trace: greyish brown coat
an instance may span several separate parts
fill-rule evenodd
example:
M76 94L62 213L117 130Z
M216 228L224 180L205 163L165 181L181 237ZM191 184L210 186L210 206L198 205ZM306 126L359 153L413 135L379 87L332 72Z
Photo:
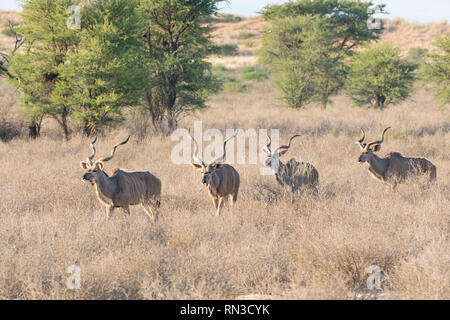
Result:
M367 162L369 172L378 180L395 189L398 183L402 183L409 177L420 175L427 175L430 183L436 180L436 166L431 163L427 158L411 158L402 156L400 153L396 152L389 153L383 158L377 156L374 152L379 151L384 140L385 132L391 127L387 127L383 132L381 140L375 141L365 144L363 142L365 138L365 133L362 128L362 138L356 142L360 146L361 150L358 162L362 163Z
M207 186L209 195L213 202L214 207L216 211L216 215L220 215L221 210L224 204L224 199L228 197L231 205L233 207L237 200L240 183L240 178L239 174L231 165L221 163L224 161L226 153L226 143L237 135L236 133L225 141L223 145L223 155L218 158L207 165L198 157L198 145L196 140L189 134L189 138L194 141L195 148L193 157L195 162L192 163L193 168L201 171L203 175L201 182Z
M290 148L292 140L301 135L295 135L290 138L288 145L279 146L273 153L270 148L271 144L271 138L268 136L269 142L264 149L267 156L266 163L265 161L266 166L273 168L275 172L275 178L279 185L291 192L294 193L305 191L311 192L316 195L318 194L319 178L319 174L316 168L312 164L305 162L299 162L292 158L292 159L285 164L279 160L280 156L285 154Z
M116 148L120 145L124 144L129 141L129 136L125 141L114 146L111 156L102 158L94 162L92 160L95 155L95 143L97 138L90 144L93 151L92 155L88 157L86 161L81 162L82 169L88 170L83 177L83 181L90 181L95 187L97 196L99 200L106 208L107 218L112 216L115 208L121 208L126 214L130 214L129 206L141 204L150 218L156 221L161 199L161 181L148 171L127 172L119 169L115 170L111 177L107 175L103 169L104 167L103 162L111 160L114 156Z

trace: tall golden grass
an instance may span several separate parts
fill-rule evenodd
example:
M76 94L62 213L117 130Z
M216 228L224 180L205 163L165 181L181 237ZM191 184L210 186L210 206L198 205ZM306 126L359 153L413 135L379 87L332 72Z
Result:
M129 170L149 170L162 180L163 192L159 223L151 225L141 207L132 207L129 226L123 213L118 209L111 220L106 222L104 208L97 200L92 185L80 182L83 172L78 163L89 154L88 139L76 135L67 143L58 132L47 125L42 138L36 140L18 139L0 145L0 257L0 299L200 299L233 298L248 294L260 294L285 299L365 299L450 299L449 211L450 207L450 114L448 109L438 109L427 87L418 86L413 99L384 111L354 108L346 97L337 97L328 109L312 108L297 111L282 107L269 81L253 85L248 93L223 93L210 99L210 110L181 120L180 127L192 127L194 119L202 119L204 128L280 128L282 142L295 133L302 133L284 159L294 158L312 163L320 172L320 198L298 198L292 203L290 198L283 196L273 177L259 175L260 165L234 165L241 176L241 189L234 211L225 210L220 217L213 216L213 206L201 182L201 176L188 165L174 165L169 158L175 143L166 137L152 136L139 141L135 138L119 149L115 158L105 166L109 174L117 166ZM405 155L427 157L438 167L438 179L435 185L425 189L421 178L413 179L393 193L385 193L383 186L369 175L366 167L358 163L359 147L353 142L359 137L359 126L365 128L369 139L379 138L382 128L392 126L386 137L382 152L398 151ZM109 153L111 147L129 132L118 128L99 138L97 150L99 156ZM81 269L81 289L72 291L66 287L66 267L77 264ZM372 265L381 267L382 290L367 290L367 268Z

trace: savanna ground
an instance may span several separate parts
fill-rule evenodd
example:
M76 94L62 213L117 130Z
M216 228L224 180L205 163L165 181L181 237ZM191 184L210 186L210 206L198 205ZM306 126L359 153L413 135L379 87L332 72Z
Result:
M141 206L132 207L129 226L123 213L117 209L112 219L106 222L104 208L98 201L90 184L81 182L83 171L78 164L89 154L88 139L75 135L66 143L51 119L45 123L42 138L33 141L23 137L0 143L0 244L0 299L210 299L233 298L249 294L261 294L283 299L450 299L449 213L450 209L450 110L434 101L431 88L419 82L412 99L383 111L352 107L348 98L339 95L325 111L316 106L297 111L283 107L270 80L249 83L246 91L226 91L211 98L209 110L183 119L179 127L192 128L194 119L202 119L204 128L280 129L282 143L295 133L302 133L282 160L296 159L310 162L318 169L320 176L320 198L304 197L295 201L283 196L273 177L259 175L260 165L234 165L241 177L241 188L235 209L231 213L227 206L220 217L213 216L213 206L201 181L201 175L188 165L174 165L169 158L175 142L164 136L150 135L140 141L136 138L119 148L116 157L105 166L108 174L116 167L132 170L149 170L162 180L163 192L159 223L150 224ZM380 153L396 151L408 156L426 157L437 166L437 184L425 189L420 178L413 180L393 193L386 193L382 185L370 176L365 166L358 163L359 147L354 143L360 136L359 126L365 128L368 139L379 139L383 127L391 126ZM125 127L114 129L99 137L97 152L100 157L109 153L112 146L128 134L135 123L129 119ZM378 265L382 271L382 291L367 290L367 267ZM69 290L66 286L66 267L77 264L81 269L81 289ZM2 84L3 97L10 88ZM15 103L4 98L3 104L10 103Z

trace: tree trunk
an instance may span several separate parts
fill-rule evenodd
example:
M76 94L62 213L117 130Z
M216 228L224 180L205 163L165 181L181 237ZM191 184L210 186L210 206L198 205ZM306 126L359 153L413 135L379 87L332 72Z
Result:
M85 137L90 137L92 134L92 129L89 125L89 124L85 119L83 126L83 135L87 136Z
M382 95L377 95L377 107L381 109L385 108L384 107L385 101L386 101L386 97Z
M56 116L54 117L60 126L64 134L65 140L68 141L70 140L70 130L68 126L68 115L64 113L65 114L61 114L61 118L59 118Z
M35 139L39 137L40 135L40 125L36 123L33 123L28 126L29 131L29 137L33 139Z

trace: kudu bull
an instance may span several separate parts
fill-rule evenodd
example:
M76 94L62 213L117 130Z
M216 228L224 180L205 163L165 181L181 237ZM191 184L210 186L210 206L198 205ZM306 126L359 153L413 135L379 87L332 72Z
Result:
M240 177L237 171L231 166L227 164L223 164L226 154L226 145L228 141L236 136L237 132L223 143L223 155L206 165L198 156L198 145L196 140L188 132L189 138L194 141L194 151L192 164L193 168L201 171L203 175L202 179L202 183L206 185L208 188L209 195L213 202L216 211L216 215L219 216L224 203L224 198L228 197L232 208L237 200L240 183Z
M381 145L384 141L384 138L386 131L391 128L389 127L383 131L381 140L373 141L367 144L363 143L365 136L364 130L361 127L362 137L355 143L359 145L361 150L358 162L362 163L366 162L368 165L369 172L378 180L395 189L398 183L404 182L406 178L414 175L423 174L427 174L430 182L435 181L436 177L436 167L428 160L424 158L413 158L403 157L399 152L393 152L388 154L383 158L378 157L375 153L381 149Z
M285 164L280 161L279 157L285 154L291 146L292 140L301 135L294 135L289 140L288 145L282 145L272 152L270 148L272 142L270 137L268 137L269 143L265 146L263 150L266 154L267 158L265 162L265 165L275 170L275 178L279 185L293 193L304 190L317 194L318 193L319 177L319 173L313 165L305 162L298 162L293 158Z
M96 153L95 144L97 137L90 143L92 153L86 160L81 162L81 167L87 171L82 178L83 181L89 181L95 186L98 199L102 204L106 206L106 218L111 218L115 208L121 208L126 214L130 215L130 211L129 206L141 204L152 221L156 221L161 198L161 181L149 172L126 172L117 168L111 177L106 174L104 170L104 162L113 159L116 150L118 146L126 144L130 137L124 141L115 145L110 156L100 158L94 162L93 160Z

